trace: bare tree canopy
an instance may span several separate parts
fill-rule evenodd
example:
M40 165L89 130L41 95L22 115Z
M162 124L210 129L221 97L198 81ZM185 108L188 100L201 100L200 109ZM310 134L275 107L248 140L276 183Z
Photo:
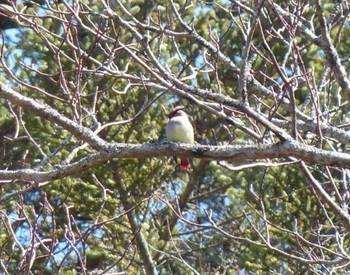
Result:
M350 97L349 63L350 7L347 1L275 1L269 0L223 1L75 1L0 1L0 112L0 274L331 274L350 273L350 156L348 152L350 141L349 101ZM179 105L184 106L195 132L195 144L176 143L165 140L166 112ZM192 169L183 172L174 157L190 157Z

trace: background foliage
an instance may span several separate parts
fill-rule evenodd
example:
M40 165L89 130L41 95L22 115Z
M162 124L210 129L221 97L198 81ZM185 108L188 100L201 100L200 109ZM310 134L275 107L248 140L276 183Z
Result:
M322 274L347 272L350 261L348 232L349 170L337 164L326 166L317 155L317 149L337 153L347 152L349 120L348 50L349 8L345 1L84 1L2 2L0 11L5 21L2 27L0 82L14 91L58 111L60 116L88 129L110 144L129 143L137 144L154 143L164 140L167 119L162 106L169 110L174 106L185 105L195 130L195 140L202 145L220 145L265 146L291 139L296 141L301 152L305 145L314 148L316 153L301 159L291 156L271 159L268 155L242 156L240 160L229 160L224 155L215 159L194 158L191 172L182 172L174 161L169 157L145 158L131 157L113 159L78 173L41 182L26 180L24 175L8 181L7 175L29 171L35 173L60 169L94 154L98 150L74 132L45 116L21 105L0 93L0 167L2 174L0 200L0 271L5 274L110 274L116 272L132 274L272 274L309 273Z

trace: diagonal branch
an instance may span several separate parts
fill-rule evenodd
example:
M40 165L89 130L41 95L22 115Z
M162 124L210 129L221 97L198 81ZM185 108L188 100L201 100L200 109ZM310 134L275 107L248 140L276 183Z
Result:
M42 104L28 97L22 95L0 81L0 98L4 98L8 100L12 103L16 105L20 106L29 110L34 114L39 116L53 123L57 124L74 135L79 139L83 140L89 144L95 149L99 151L105 151L108 143L96 135L93 131L75 122L62 115L57 111L47 105Z
M316 1L316 9L318 18L320 22L321 31L322 37L322 42L320 46L324 52L325 56L331 67L340 86L345 93L348 98L350 98L350 81L347 76L347 73L344 67L342 66L341 61L336 50L331 41L328 27L323 12L323 10L319 1Z

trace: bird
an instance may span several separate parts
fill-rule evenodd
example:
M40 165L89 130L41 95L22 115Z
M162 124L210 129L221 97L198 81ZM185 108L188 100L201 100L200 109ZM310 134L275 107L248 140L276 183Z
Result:
M193 144L194 142L194 134L193 127L187 115L187 114L182 110L186 108L182 106L176 106L171 112L167 114L169 120L166 127L166 136L169 141L186 143ZM191 167L189 160L186 156L181 156L180 159L181 163L180 164L180 170L189 170Z

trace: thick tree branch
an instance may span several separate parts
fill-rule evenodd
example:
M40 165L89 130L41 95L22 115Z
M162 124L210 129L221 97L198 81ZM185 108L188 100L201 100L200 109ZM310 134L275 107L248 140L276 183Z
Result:
M177 143L165 142L146 144L124 144L120 143L109 146L108 152L104 152L93 154L69 165L63 165L58 168L48 171L37 171L32 169L8 170L0 170L0 178L3 180L18 180L37 183L50 181L78 174L91 168L102 164L111 159L144 158L178 156L186 154L195 158L215 160L238 161L253 161L259 159L288 158L293 157L308 162L320 165L335 166L341 168L350 168L350 154L327 151L293 141L284 141L286 142L267 145L243 145L221 146L197 145L192 145Z

